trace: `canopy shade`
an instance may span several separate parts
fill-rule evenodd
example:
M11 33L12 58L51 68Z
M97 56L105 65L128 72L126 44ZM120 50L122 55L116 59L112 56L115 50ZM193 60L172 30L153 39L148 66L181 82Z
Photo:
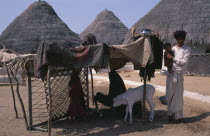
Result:
M43 42L39 48L37 53L36 72L38 77L41 76L45 76L47 71L48 66L64 67L69 68L76 68L97 67L105 68L108 67L109 57L109 53L107 45L101 45L103 44L97 45L81 46L78 48L66 48L62 47L56 43L50 42Z
M118 69L118 67L120 67L124 66L125 64L123 65L123 61L126 62L126 60L133 62L135 65L139 65L143 67L144 67L148 64L150 64L154 62L153 50L152 49L151 42L149 37L147 38L141 37L136 41L130 44L122 45L113 45L111 46L112 48L110 52L111 63L110 64L111 69ZM123 66L117 66L117 64L119 64Z

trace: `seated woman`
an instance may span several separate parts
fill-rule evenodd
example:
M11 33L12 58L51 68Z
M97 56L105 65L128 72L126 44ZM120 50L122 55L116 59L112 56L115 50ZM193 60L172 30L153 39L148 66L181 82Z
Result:
M85 112L84 109L85 105L84 107L84 102L83 91L78 73L73 73L72 77L71 75L71 81L70 79L69 85L70 91L69 89L70 104L67 112L69 116L70 116L72 120L74 120L78 117L79 117L83 116Z
M125 85L122 79L118 73L114 70L113 70L109 72L110 85L109 86L109 91L108 95L105 95L99 92L98 92L94 98L94 99L96 106L97 110L98 108L97 102L99 102L109 107L112 107L113 103L113 98L114 98L118 95L123 93L127 90L126 89Z

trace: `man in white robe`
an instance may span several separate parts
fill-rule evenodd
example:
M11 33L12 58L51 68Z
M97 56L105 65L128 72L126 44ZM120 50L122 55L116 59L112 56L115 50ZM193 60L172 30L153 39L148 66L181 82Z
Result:
M172 50L174 53L174 57L169 54L168 53L167 58L173 59L173 73L167 75L166 84L166 96L168 109L169 121L173 121L174 119L181 122L183 117L183 93L184 89L183 82L184 81L183 74L186 73L187 64L189 59L190 53L190 47L184 44L184 43L186 36L186 32L182 30L180 31L176 31L174 34L174 36L177 42L177 45L172 48Z

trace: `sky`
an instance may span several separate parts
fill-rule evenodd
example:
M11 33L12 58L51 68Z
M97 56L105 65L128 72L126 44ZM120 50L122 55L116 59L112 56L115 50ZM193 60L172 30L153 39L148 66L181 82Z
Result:
M137 21L147 13L161 1L159 0L44 0L46 1L53 7L56 12L63 22L65 22L71 30L79 34L84 30L85 30L88 25L92 23L92 22L100 12L101 12L105 9L112 11L128 28L132 27ZM26 9L30 6L29 5L38 0L0 0L1 4L0 5L0 35L12 21Z

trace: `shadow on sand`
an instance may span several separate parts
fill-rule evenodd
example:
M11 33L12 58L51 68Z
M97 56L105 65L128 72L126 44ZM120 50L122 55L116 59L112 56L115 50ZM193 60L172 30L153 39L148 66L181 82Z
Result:
M206 118L209 116L210 116L210 112L205 112L207 113L203 113L197 116L190 117L184 118L184 122L182 123L192 123L197 122Z
M102 118L98 115L93 115L84 119L85 120L78 120L74 122L72 122L68 119L62 120L52 126L60 131L55 132L53 136L77 136L75 135L84 136L102 136L106 135L111 136L118 136L124 134L128 134L134 132L138 132L152 130L159 128L163 128L163 125L168 124L168 120L167 111L163 110L159 110L155 111L155 118L153 122L150 122L142 123L139 121L137 116L133 116L133 124L131 125L128 124L128 121L126 122L123 121L124 116L115 114L109 110L104 112ZM210 112L206 112L194 117L188 117L184 119L184 123L191 123L199 121L206 118L210 115Z

